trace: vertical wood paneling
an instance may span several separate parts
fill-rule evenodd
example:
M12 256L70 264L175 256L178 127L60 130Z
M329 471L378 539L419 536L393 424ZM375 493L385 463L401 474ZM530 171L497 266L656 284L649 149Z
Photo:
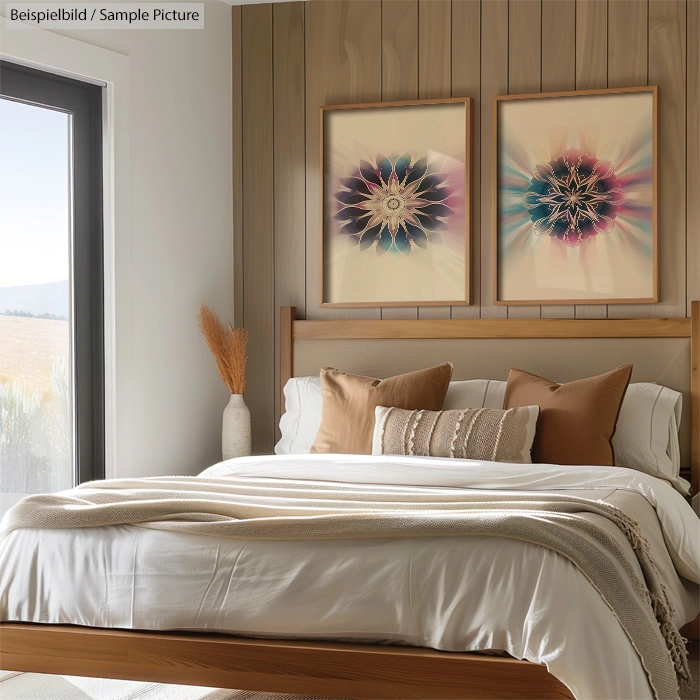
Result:
M252 448L254 454L268 452L274 439L275 371L274 342L275 310L274 218L269 196L273 189L273 115L272 8L269 4L242 7L242 40L243 58L242 69L243 159L244 178L243 183L243 271L244 275L243 310L245 325L249 332L251 350L248 362L249 389L246 393L246 401L251 411L252 427Z
M545 305L540 310L542 317L684 316L691 300L700 298L700 54L700 2L677 0L330 0L232 8L234 264L235 324L245 324L251 334L247 400L253 413L254 451L269 452L273 447L279 398L276 386L279 333L275 329L279 305L295 305L306 318L400 317L537 315L537 307L494 306L493 105L493 95L648 84L660 86L659 258L661 303L657 305ZM369 309L318 309L319 157L318 106L331 104L447 96L474 97L472 280L473 306Z
M307 214L306 237L306 318L379 318L380 309L350 309L318 308L319 299L318 288L320 208L319 155L319 108L324 105L381 101L381 3L370 0L325 0L306 4L306 31L305 35L306 57L306 208Z
M274 181L275 310L282 306L295 306L300 315L305 315L306 279L305 253L306 247L306 182L302 165L305 158L305 117L304 88L305 84L304 9L303 3L281 3L273 6ZM279 357L279 316L275 311L275 358ZM275 391L275 423L277 427L280 413L280 393ZM279 380L279 363L275 361L275 386Z
M543 92L575 90L576 86L576 0L542 0L542 58L541 79Z
M232 115L232 143L233 152L232 156L233 168L232 178L233 190L233 258L234 280L234 324L237 328L244 324L243 308L244 290L243 255L243 219L242 160L243 128L242 103L242 48L241 25L241 6L232 7L232 94L233 98Z
M687 70L686 83L687 87L686 158L687 169L686 174L686 192L687 214L686 228L687 234L687 315L691 315L691 301L700 301L700 2L688 2L687 7Z
M576 89L591 89L607 87L607 26L608 0L577 0L576 5ZM575 318L607 318L607 305L584 305L578 304L575 308Z
M576 89L594 89L607 87L607 22L608 0L576 0Z
M635 85L646 85L648 80L648 0L618 0L609 4L608 23L608 87L615 87ZM649 305L612 305L608 305L608 318L620 318L648 315Z
M419 0L419 71L418 76L419 98L424 99L446 97L451 96L451 4L450 0Z
M414 99L418 99L418 0L395 0L382 3L382 101ZM385 319L416 319L418 315L418 307L383 307L380 316Z
M574 90L576 85L576 0L542 0L542 45L541 88L543 92ZM575 310L574 305L542 305L541 310L541 318L574 318Z
M419 0L419 69L418 76L419 98L424 99L451 96L451 0ZM418 318L449 318L451 310L449 306L433 307L418 307Z
M481 317L507 317L507 306L494 306L494 255L493 238L495 234L494 151L495 137L493 115L493 96L506 94L508 90L508 2L482 2L481 69L481 209L481 310Z
M481 189L480 167L482 158L480 125L481 121L481 101L480 97L481 83L480 64L481 42L481 0L460 0L452 5L452 96L470 96L474 99L472 119L473 139L471 178L472 188L472 211L471 228L472 232L471 253L471 292L472 304L468 306L454 306L451 313L453 318L478 318L480 314L480 305L481 291L480 287L481 273L480 205Z
M616 0L609 3L608 14L608 87L639 86L647 85L648 58L647 54L648 38L648 0Z
M649 83L660 88L659 121L662 126L659 136L659 201L659 269L660 275L659 304L646 306L641 312L647 315L677 316L686 314L686 202L685 191L686 145L686 0L649 0Z
M381 7L382 17L381 23L382 31L382 101L418 99L418 0L393 0L389 2L383 2Z
M509 69L508 90L509 94L537 93L541 91L541 0L509 2ZM508 318L540 318L540 306L530 305L514 305L508 307Z
M509 94L534 93L541 91L541 37L542 17L541 13L542 7L540 0L509 2L509 84L508 88Z

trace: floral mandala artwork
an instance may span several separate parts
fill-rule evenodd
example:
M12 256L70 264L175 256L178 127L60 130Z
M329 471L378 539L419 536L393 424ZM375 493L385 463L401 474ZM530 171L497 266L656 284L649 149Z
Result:
M455 192L448 184L450 174L443 172L440 161L428 162L428 157L413 160L409 152L399 156L386 157L380 153L376 156L375 163L360 159L359 168L349 177L340 179L343 188L333 194L341 206L333 218L344 223L338 233L346 236L349 245L359 244L361 251L374 247L379 256L387 252L409 254L412 250L427 249L429 245L440 245L444 242L440 232L445 230L453 210L449 205L449 197Z
M565 304L654 303L658 298L656 207L656 87L549 95L503 96L496 97L496 140L495 304Z
M528 211L536 234L555 237L567 245L579 245L590 237L612 231L617 213L624 202L624 194L610 162L598 160L585 154L577 148L571 148L556 159L537 166L527 192L522 195L522 203Z
M469 304L470 284L470 197L471 100L467 98L446 98L437 100L329 106L321 108L320 161L319 302L321 306L356 307L447 305Z

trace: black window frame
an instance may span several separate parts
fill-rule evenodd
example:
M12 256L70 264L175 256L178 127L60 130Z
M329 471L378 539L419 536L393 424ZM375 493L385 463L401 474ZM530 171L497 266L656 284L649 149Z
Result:
M72 152L73 222L72 243L73 287L71 291L73 328L74 424L73 428L76 484L105 477L105 371L104 348L104 292L102 122L103 87L68 77L2 60L0 64L0 97L69 113L73 121Z

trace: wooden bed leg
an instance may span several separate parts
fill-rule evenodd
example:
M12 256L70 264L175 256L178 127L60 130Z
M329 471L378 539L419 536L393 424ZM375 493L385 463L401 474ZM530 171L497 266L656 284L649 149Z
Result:
M287 382L293 375L293 322L296 316L296 308L282 306L280 309L280 321L279 325L280 339L280 415L285 412L285 402L283 390Z

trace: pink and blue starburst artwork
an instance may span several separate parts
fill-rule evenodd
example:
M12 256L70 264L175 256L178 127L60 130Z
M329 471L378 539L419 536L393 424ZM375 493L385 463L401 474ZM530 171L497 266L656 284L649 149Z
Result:
M468 177L470 100L448 100L425 103L418 102L323 109L323 206L321 303L325 305L354 306L467 304L469 300Z
M497 197L496 252L497 258L496 303L631 303L656 301L655 158L656 88L641 88L628 91L601 91L597 93L497 98Z

